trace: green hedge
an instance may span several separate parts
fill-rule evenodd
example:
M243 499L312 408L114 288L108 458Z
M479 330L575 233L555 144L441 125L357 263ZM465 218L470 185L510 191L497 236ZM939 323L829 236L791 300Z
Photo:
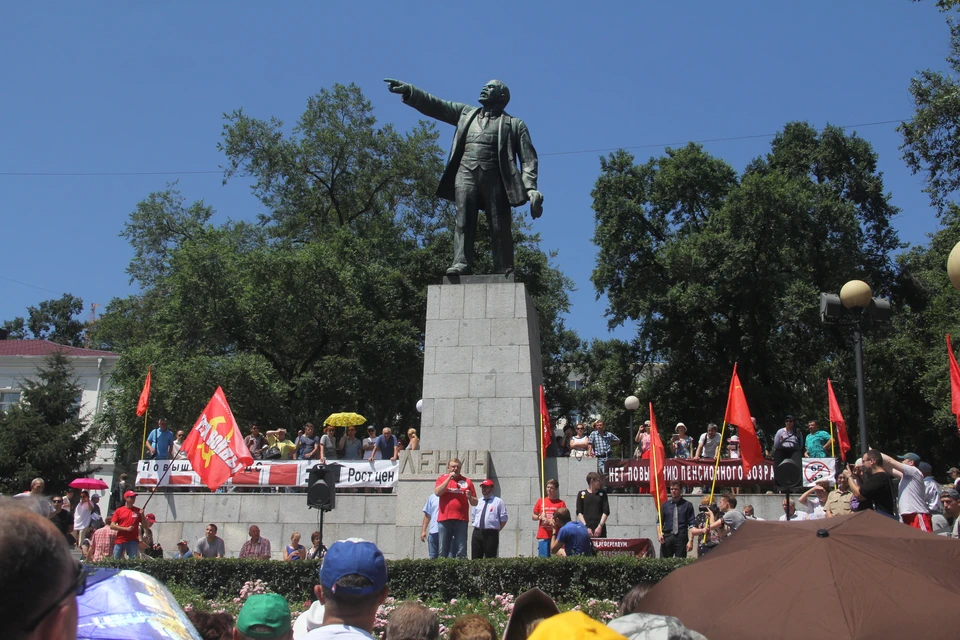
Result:
M503 593L519 594L532 587L538 587L558 600L568 600L586 597L619 599L637 582L655 582L691 561L676 559L653 559L618 556L587 558L510 558L470 561L446 559L388 561L390 592L397 598L419 597L425 599L474 598ZM267 583L270 589L294 601L308 599L314 585L318 584L317 561L289 562L229 559L213 560L193 560L151 559L128 561L105 561L97 565L134 569L150 574L164 582L193 588L208 598L235 597L246 581L260 579Z

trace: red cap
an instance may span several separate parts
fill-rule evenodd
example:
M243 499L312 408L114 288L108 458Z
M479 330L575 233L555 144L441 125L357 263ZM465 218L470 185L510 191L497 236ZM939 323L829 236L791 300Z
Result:
M138 495L136 492L131 490L132 491L127 491L123 494L124 499L131 497L137 497Z
M494 482L490 479L484 479L480 484L481 487L489 486L490 487L494 486Z
M156 523L156 518L154 514L150 513L149 513L144 517L152 523Z

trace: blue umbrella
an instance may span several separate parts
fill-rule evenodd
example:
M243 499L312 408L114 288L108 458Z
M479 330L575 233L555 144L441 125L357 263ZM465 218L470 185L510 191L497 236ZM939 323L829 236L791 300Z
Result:
M136 571L112 569L95 569L88 576L86 589L83 595L78 597L78 640L202 640L182 609L167 588L152 576Z

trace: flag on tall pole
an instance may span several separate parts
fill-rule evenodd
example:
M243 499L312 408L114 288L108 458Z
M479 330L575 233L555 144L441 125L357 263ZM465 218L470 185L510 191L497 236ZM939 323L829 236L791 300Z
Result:
M949 358L949 362L951 382L951 400L952 412L957 417L958 429L960 433L960 368L954 355L952 347L950 335L946 334L946 340Z
M151 380L152 365L149 365L147 374L144 386L139 397L136 412L137 417L143 416L144 420L141 449L141 459L145 458L145 449L146 445L149 399Z
M541 498L545 498L545 461L547 450L552 438L552 431L547 403L546 403L544 387L541 384L539 388L540 440L540 456Z
M665 476L665 449L658 430L652 402L649 402L651 428L650 433L650 445L651 457L650 474L654 497L656 502L658 514L658 524L660 520L660 509L667 499L667 492Z
M540 415L541 437L541 457L543 460L546 456L547 448L552 440L552 432L550 418L546 401L544 388L541 384L540 389Z
M845 459L847 453L851 448L851 446L846 427L845 420L842 414L833 389L831 380L828 377L827 381L829 412L829 420L832 425L836 425L836 438L841 450L841 459Z
M152 366L149 366L146 378L145 383L139 398L136 411L136 415L139 417L145 415L149 406L149 398L151 383L151 376Z
M729 390L727 406L724 421L728 424L733 424L737 426L740 441L741 457L744 474L748 473L752 467L763 462L764 458L763 451L753 423L751 414L737 372L737 364L735 364Z
M182 447L195 472L199 475L202 482L213 491L217 490L223 483L245 467L253 465L253 460L222 390L219 386L215 393L185 440Z

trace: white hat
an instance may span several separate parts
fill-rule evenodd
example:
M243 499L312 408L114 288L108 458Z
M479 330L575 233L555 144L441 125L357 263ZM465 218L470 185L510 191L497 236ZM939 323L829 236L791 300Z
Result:
M679 428L682 427L685 429L687 428L685 424L681 422L678 422L675 429L675 432L679 432Z
M298 640L306 636L309 632L322 626L325 606L318 600L313 602L310 608L299 616L293 624L293 636L294 640Z

